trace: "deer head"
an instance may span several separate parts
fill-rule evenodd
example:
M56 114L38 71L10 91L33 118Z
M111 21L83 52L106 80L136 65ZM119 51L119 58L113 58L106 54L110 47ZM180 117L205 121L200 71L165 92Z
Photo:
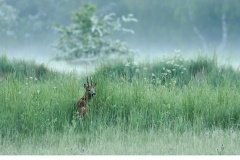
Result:
M95 97L96 93L94 89L94 88L96 85L96 83L93 83L91 77L90 78L90 85L89 83L88 76L87 79L87 84L88 85L84 84L85 92L85 98L88 98L89 101L94 95Z

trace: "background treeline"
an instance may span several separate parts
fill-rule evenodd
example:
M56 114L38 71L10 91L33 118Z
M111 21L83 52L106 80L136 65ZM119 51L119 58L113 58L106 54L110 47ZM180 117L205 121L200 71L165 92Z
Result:
M135 35L131 36L127 35L120 35L132 45L137 45L143 48L155 46L165 49L173 48L202 48L205 50L216 47L218 49L233 48L240 40L239 36L240 30L240 9L240 0L233 0L229 1L225 0L153 0L119 0L115 1L107 0L91 0L91 2L96 3L98 7L97 14L102 15L114 12L119 16L131 13L140 21L135 24L131 24L131 28L135 30ZM67 25L70 23L70 14L78 9L82 4L90 1L84 0L43 0L39 1L25 0L18 1L12 0L0 0L0 41L2 45L10 44L29 44L29 42L51 42L55 39L57 34L51 27L56 23Z

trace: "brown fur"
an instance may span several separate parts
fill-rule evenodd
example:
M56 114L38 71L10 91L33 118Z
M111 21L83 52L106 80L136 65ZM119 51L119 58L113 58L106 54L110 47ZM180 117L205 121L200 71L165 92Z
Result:
M96 85L96 83L92 84L92 79L91 82L91 86L89 85L88 78L87 79L87 84L88 85L84 84L85 92L84 96L81 98L77 100L76 104L76 108L80 116L84 118L85 117L87 116L89 110L88 103L96 93L95 94L94 88Z

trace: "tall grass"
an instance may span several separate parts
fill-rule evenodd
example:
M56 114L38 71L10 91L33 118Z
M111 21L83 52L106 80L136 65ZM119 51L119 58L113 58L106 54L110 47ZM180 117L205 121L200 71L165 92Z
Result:
M121 62L104 65L96 72L95 76L98 80L98 90L99 94L95 100L94 106L100 110L100 113L103 113L106 119L106 123L119 123L131 129L133 128L142 129L157 128L157 129L167 127L184 131L193 128L198 130L207 129L215 127L225 128L238 127L239 121L238 115L240 102L237 97L239 96L239 72L230 67L218 66L216 56L211 59L206 57L200 56L195 60L184 60L180 57L174 57L163 61L161 60L150 63L146 63L137 65L132 62Z
M160 131L149 130L148 132L144 132L132 131L127 133L124 131L114 128L108 127L94 135L87 135L83 133L77 133L70 130L67 132L62 133L54 132L49 132L43 135L28 137L30 138L25 138L20 141L11 141L4 139L0 145L1 149L0 154L9 154L40 155L44 154L71 155L135 155L207 155L239 155L240 153L239 139L240 135L239 131L229 130L224 131L222 130L215 130L207 132L202 132L198 134L190 131L178 134L170 130Z
M96 90L97 94L89 104L90 108L90 112L88 117L84 119L80 119L77 115L74 109L74 104L75 100L83 95L83 91L82 87L85 82L85 76L81 76L74 72L70 73L57 73L50 70L46 69L43 75L37 77L36 71L40 67L32 62L20 61L10 61L3 55L0 63L1 69L0 82L0 144L9 144L9 142L26 142L31 138L36 143L42 141L42 137L56 135L60 135L51 143L62 143L58 141L66 135L80 135L78 136L73 136L82 147L91 150L92 144L98 144L98 138L108 136L109 138L119 136L119 144L126 134L133 135L139 132L140 136L147 138L151 131L156 134L173 132L175 136L180 136L189 133L200 135L204 134L208 131L221 130L239 129L240 100L239 83L240 72L234 69L230 66L219 66L216 57L211 58L200 56L194 60L185 60L179 56L171 58L135 64L133 59L115 61L111 63L104 64L97 68L92 75L95 82L97 82ZM25 66L31 66L22 70L17 67L19 64ZM66 142L71 141L71 137L65 137ZM141 135L146 133L146 137ZM111 131L120 133L111 133Z
M46 75L53 76L57 74L56 72L51 71L42 64L41 65L37 64L33 61L29 61L26 63L27 62L23 60L15 59L9 60L6 55L2 55L1 57L0 55L0 77L5 77L9 74L14 74L16 79L20 80L24 80L25 77L34 77L39 80L41 80L45 78L49 78L50 77L45 77Z
M0 96L0 115L0 132L2 137L9 135L14 138L19 135L23 135L28 136L36 134L42 134L48 131L62 131L65 124L69 123L71 120L72 111L74 107L74 100L79 96L78 89L80 80L75 73L68 73L61 75L45 68L41 71L41 66L36 65L34 62L16 61L10 61L4 56L0 58L4 61L0 64L2 73L0 77ZM18 69L22 66L27 66L24 70ZM44 71L42 75L36 74L42 71Z

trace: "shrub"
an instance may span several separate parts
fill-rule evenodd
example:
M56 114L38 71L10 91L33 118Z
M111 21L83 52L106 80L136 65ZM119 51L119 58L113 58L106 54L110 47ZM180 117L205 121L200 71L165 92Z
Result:
M137 19L134 18L132 14L130 14L126 17L122 16L123 17L115 19L115 14L111 13L102 17L95 15L96 6L90 3L85 4L77 11L72 15L72 24L69 26L64 26L58 25L54 28L60 33L60 37L54 46L59 52L54 59L59 60L64 60L68 61L77 60L85 58L94 58L98 57L102 55L106 56L111 55L121 55L128 54L132 52L127 45L127 44L122 41L118 40L113 40L109 38L117 31L124 32L133 33L133 31L122 27L123 23L128 22L137 22Z
M57 75L57 73L49 70L44 64L38 65L40 64L37 64L33 61L15 60L17 59L9 60L5 55L1 55L3 56L0 56L0 77L5 77L5 78L10 74L14 75L15 78L21 80L25 80L23 79L31 77L39 80L44 79L44 77L52 75Z

